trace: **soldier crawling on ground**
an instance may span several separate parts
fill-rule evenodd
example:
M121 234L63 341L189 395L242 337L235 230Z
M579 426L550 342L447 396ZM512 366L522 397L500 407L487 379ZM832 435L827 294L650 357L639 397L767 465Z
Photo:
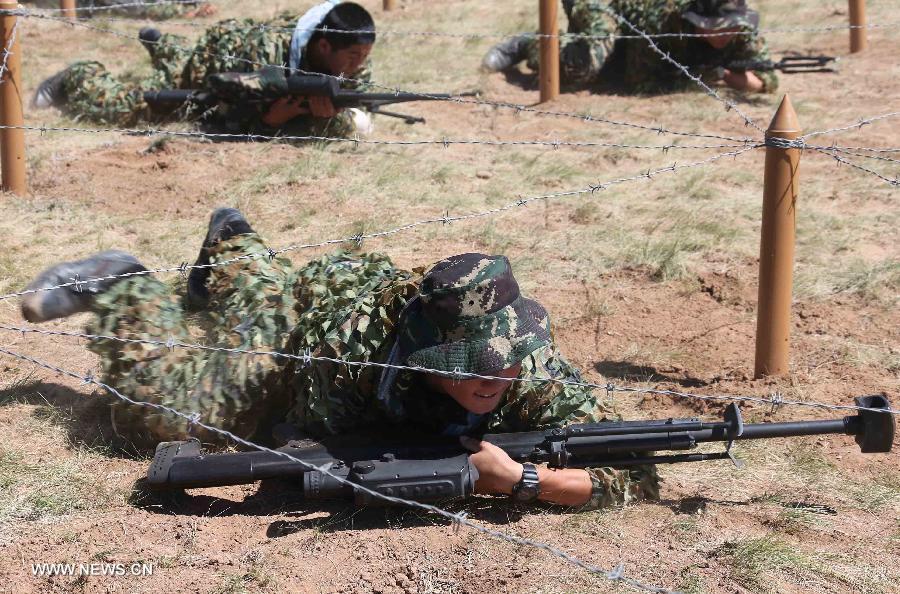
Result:
M369 55L375 41L375 26L370 14L357 3L329 0L312 8L299 19L285 14L268 21L226 20L208 28L193 46L185 38L148 27L141 30L139 37L149 53L154 70L151 75L138 82L129 82L129 77L116 77L97 61L78 61L42 82L34 95L33 106L39 108L56 106L72 117L103 125L132 126L137 123L174 117L195 120L210 131L245 134L304 136L311 135L350 136L357 132L365 134L371 131L371 120L367 114L357 109L337 110L329 98L285 96L273 102L245 101L246 95L285 88L285 78L291 70L345 77L341 88L362 90L371 77ZM213 89L221 102L211 110L189 109L162 114L145 101L144 92L159 89ZM290 68L275 66L259 68L260 64L274 65L289 64Z
M522 296L506 257L468 253L445 258L427 269L400 270L385 255L335 252L296 268L284 257L274 256L238 210L224 207L213 212L196 264L209 267L191 268L184 300L146 270L135 257L120 251L103 252L83 260L55 265L36 277L21 305L24 318L34 323L88 311L95 313L89 328L91 334L133 339L192 341L184 314L187 304L202 309L215 322L207 340L213 346L318 356L344 362L387 364L395 367L361 366L313 359L308 366L294 358L163 347L95 338L88 347L100 356L105 382L133 398L199 414L201 421L259 441L271 441L274 426L284 420L307 437L386 431L407 436L459 436L478 471L477 492L514 495L519 501L541 500L569 506L603 507L658 496L658 477L653 466L553 470L513 461L502 449L477 439L485 433L542 429L615 417L611 408L582 383L580 372L562 356L552 338L548 313L538 302ZM114 431L138 445L149 446L161 441L186 439L191 429L184 418L117 401L112 410ZM460 380L451 376L460 371L489 377ZM57 285L84 278L82 290ZM130 274L123 278L92 281L86 279ZM205 432L197 435L207 441L218 437ZM530 381L550 378L567 382ZM417 367L447 374L412 370Z
M773 71L728 70L727 64L744 61L761 62L770 59L764 40L756 34L759 18L757 12L748 8L745 0L609 0L608 7L647 34L673 34L653 40L661 50L708 82L720 82L736 90L746 92L775 92L779 80ZM561 0L569 21L568 32L572 37L562 39L560 54L560 84L567 88L581 88L603 82L620 82L628 92L657 93L695 88L694 83L652 49L644 38L615 39L616 35L636 35L633 31L617 22L613 16L603 9L606 0ZM507 71L523 61L533 70L537 71L539 63L539 41L534 35L520 35L494 46L484 57L482 67L489 72ZM681 37L677 34L702 35Z

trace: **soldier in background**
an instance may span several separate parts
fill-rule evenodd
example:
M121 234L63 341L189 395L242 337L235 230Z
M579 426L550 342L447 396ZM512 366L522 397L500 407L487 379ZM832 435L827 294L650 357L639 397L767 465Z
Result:
M657 38L653 41L676 61L708 81L719 80L730 88L745 92L774 92L779 81L775 72L734 71L717 67L740 61L766 61L769 55L765 42L756 32L759 20L758 13L748 8L745 0L611 0L608 6L648 35L669 34L674 36ZM671 64L662 60L643 38L615 39L616 35L636 35L629 28L619 25L613 17L600 7L607 4L601 0L561 0L569 21L568 33L574 36L561 42L560 59L560 83L568 88L578 88L597 84L608 74L621 81L629 92L656 93L690 89L693 83ZM539 40L531 34L511 38L493 47L484 57L482 67L489 72L505 71L524 61L535 71L539 64ZM712 35L704 37L677 37L678 34Z
M552 379L582 383L580 372L560 354L552 338L548 313L539 303L521 295L507 257L468 253L446 258L426 269L400 270L385 255L337 252L295 268L287 258L274 256L238 210L225 208L214 211L196 264L214 266L190 269L187 301L202 308L214 321L206 344L221 347L330 358L308 362L276 356L242 354L93 339L88 347L100 356L105 382L135 399L196 413L202 421L246 437L265 439L277 422L286 419L307 437L391 431L398 435L460 436L481 476L475 490L485 493L513 493L526 477L539 479L540 499L559 504L597 508L658 496L658 479L654 466L554 470L516 463L502 450L477 439L486 432L534 430L616 417L610 407L585 386L527 380ZM145 268L130 254L114 251L48 268L28 288L45 289L25 296L21 312L29 322L41 322L87 310L96 314L88 330L93 334L133 339L193 341L185 319L185 303L171 288L150 275L140 275ZM117 401L113 410L116 431L143 446L189 437L191 426L181 417ZM405 368L349 365L342 362L384 364L491 377L463 379ZM131 273L136 275L87 283L86 288L56 287L74 278L89 279Z
M219 98L229 98L209 113L194 108L175 113L176 119L195 119L202 114L202 124L217 131L237 134L252 133L266 135L325 135L348 136L357 131L365 133L372 127L366 115L358 110L338 111L327 97L312 97L306 102L287 96L270 104L247 105L242 99L248 90L265 90L265 85L281 88L290 69L351 78L342 83L342 88L361 89L371 76L370 52L375 41L375 26L371 16L360 4L330 0L313 8L299 19L285 14L268 21L228 20L210 26L194 45L179 35L165 34L151 27L142 29L139 37L149 52L153 68L151 75L137 82L113 75L98 61L79 61L42 82L35 93L32 105L37 108L56 106L72 117L103 125L132 126L138 123L173 118L170 112L161 114L145 101L144 91L164 89L216 89ZM260 69L259 64L276 65Z

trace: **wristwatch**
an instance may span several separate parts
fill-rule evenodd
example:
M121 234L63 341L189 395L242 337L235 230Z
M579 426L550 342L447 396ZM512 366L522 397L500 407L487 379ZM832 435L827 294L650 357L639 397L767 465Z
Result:
M540 486L538 473L534 464L528 463L524 463L522 477L518 483L513 486L511 496L514 501L524 503L535 501L538 497L540 493Z

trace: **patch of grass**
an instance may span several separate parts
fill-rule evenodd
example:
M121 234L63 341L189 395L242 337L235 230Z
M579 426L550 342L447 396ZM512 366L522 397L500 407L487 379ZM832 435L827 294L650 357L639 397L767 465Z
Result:
M597 219L599 212L599 208L595 201L584 201L579 204L569 216L570 220L575 223L585 225L593 222Z
M775 519L773 525L780 530L791 534L812 528L820 526L824 523L822 516L806 509L795 507L787 507L781 511Z
M38 384L30 378L32 378L32 373L12 381L0 391L0 406L22 403L28 401L28 396L35 392L34 387Z
M800 474L809 479L821 479L826 476L834 473L835 467L832 461L823 457L819 453L811 443L799 441L795 441L789 446L788 455L790 462L790 468L793 473Z
M720 246L726 238L733 237L737 231L700 212L695 212L669 218L667 224L657 223L647 233L640 235L629 234L622 258L626 265L648 269L655 280L664 281L680 279L686 275L688 267L686 261L689 255L706 251Z
M731 578L741 585L755 592L773 592L777 591L767 573L773 570L798 571L807 570L813 565L811 561L791 545L771 536L762 537L726 542L718 548L715 554L727 567Z
M698 575L690 572L690 568L685 568L680 573L680 579L677 586L678 591L684 594L704 594L703 579Z
M900 504L900 478L890 475L886 475L873 481L862 484L854 484L852 490L853 499L859 508L870 513L878 513L897 508Z
M848 293L858 295L864 299L879 302L888 305L896 305L900 300L900 259L872 264L858 261L844 269L843 278L839 278L835 286L835 292Z
M894 374L900 374L900 351L891 346L883 347L858 343L849 340L840 350L843 362L862 367L873 367Z
M114 500L114 494L95 479L90 470L92 459L79 453L69 459L48 461L34 460L21 451L3 449L0 453L0 527L19 520L36 521L102 507Z

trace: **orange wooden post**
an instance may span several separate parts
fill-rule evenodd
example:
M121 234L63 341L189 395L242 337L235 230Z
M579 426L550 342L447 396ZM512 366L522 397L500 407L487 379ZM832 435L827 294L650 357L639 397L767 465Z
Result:
M72 19L76 18L76 0L60 0L60 7L63 16Z
M21 31L16 29L17 16L6 13L0 15L0 68L5 64L0 82L0 125L18 127L13 129L5 128L0 129L0 168L2 168L2 185L0 189L19 195L25 195L27 191L23 112L21 90L19 42ZM0 1L0 11L15 11L18 7L17 2Z
M383 0L383 10L386 11L390 11L395 9L396 7L396 0Z
M540 40L539 69L540 93L540 103L550 101L558 97L560 92L559 65L559 30L557 21L558 7L558 0L539 0L540 18L540 32L542 36Z
M850 32L850 53L856 53L864 51L867 47L867 34L866 23L865 0L849 0L849 19L851 27Z
M789 347L791 315L792 281L796 222L796 204L798 189L799 148L781 148L766 146L758 298L758 311L754 377L785 375L789 370ZM766 137L792 140L800 137L800 126L789 97L785 95L766 132Z

